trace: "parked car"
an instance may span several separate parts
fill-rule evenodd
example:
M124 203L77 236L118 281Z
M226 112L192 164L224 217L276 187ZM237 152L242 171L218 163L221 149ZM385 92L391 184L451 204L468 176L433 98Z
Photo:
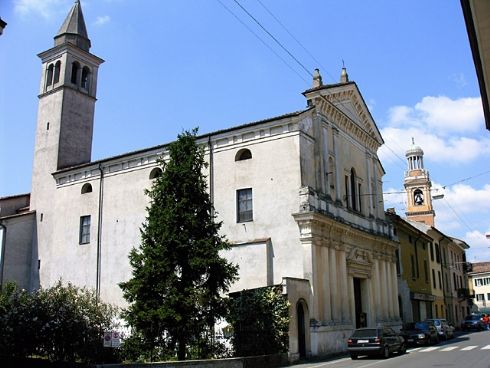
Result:
M482 315L480 314L473 314L466 316L464 321L462 324L462 329L463 331L472 330L476 330L480 331L484 329L484 324L482 320Z
M407 345L423 345L436 344L439 342L439 338L438 333L435 327L427 322L413 322L404 324L402 329L400 335L404 338Z
M454 337L454 330L455 330L454 326L450 325L447 321L446 319L440 319L436 318L434 319L427 319L423 322L426 322L434 326L436 329L438 333L439 338L442 339L446 340L450 339Z
M376 328L364 328L356 329L348 340L348 350L352 359L355 360L361 355L380 355L387 359L394 351L400 354L404 354L406 350L405 340L390 327L378 327Z

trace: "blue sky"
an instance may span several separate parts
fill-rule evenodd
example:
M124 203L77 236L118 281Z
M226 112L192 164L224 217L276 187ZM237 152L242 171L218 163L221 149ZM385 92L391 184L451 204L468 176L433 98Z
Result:
M240 0L241 4L275 36L310 72L319 67L325 83L338 82L343 60L351 79L357 83L386 142L379 155L386 172L384 179L385 207L395 207L402 216L405 211L405 194L401 193L406 165L404 153L413 138L425 151L424 162L430 173L434 188L443 187L444 199L435 201L436 227L447 235L465 240L472 247L467 253L469 261L490 261L490 240L484 237L490 230L490 132L485 130L478 86L460 4L457 0L372 1L292 0ZM180 131L197 126L205 133L298 110L305 107L305 100L301 93L311 86L311 76L259 28L239 7L234 0L82 0L82 6L92 46L91 52L105 60L99 71L98 87L92 159L98 159L172 141ZM37 54L52 47L54 37L72 5L73 0L1 0L0 17L8 23L0 42L0 196L29 192L41 66Z

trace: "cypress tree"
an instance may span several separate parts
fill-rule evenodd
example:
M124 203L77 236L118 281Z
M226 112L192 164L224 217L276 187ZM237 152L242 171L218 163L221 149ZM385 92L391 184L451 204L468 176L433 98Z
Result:
M132 269L132 276L129 281L119 284L129 305L124 314L125 318L137 335L142 336L147 349L176 353L178 360L184 360L190 347L207 345L205 340L211 335L216 320L226 316L227 310L223 295L237 276L237 267L220 256L220 251L228 249L231 245L218 233L222 223L216 221L203 170L207 165L204 159L204 148L196 143L197 128L180 134L177 140L168 146L169 161L159 160L163 170L146 193L150 199L146 219L141 229L141 245L130 252L129 258ZM203 349L198 355L206 355Z

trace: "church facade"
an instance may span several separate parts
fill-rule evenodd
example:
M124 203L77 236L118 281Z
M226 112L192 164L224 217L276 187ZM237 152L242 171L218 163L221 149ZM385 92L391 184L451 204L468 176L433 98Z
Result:
M304 92L306 108L291 113L198 136L198 143L205 147L209 193L222 225L221 232L234 245L224 256L239 265L239 278L230 291L277 285L281 285L290 302L289 354L292 360L302 357L323 355L346 350L347 338L355 327L387 325L400 326L395 252L398 246L384 212L382 186L384 171L376 153L383 140L357 86L343 68L339 83L324 86L319 71L315 71L312 88ZM29 289L51 286L60 279L95 289L102 300L119 305L126 303L117 284L132 276L127 254L140 242L139 230L145 218L148 199L144 193L161 170L157 163L159 157L167 158L166 145L161 145L91 162L92 140L98 69L104 60L90 53L90 44L80 5L77 0L56 36L54 47L40 54L42 69L31 194L0 199L3 248L6 252L15 248L19 256L2 258L2 281L16 280ZM23 264L23 273L11 273Z

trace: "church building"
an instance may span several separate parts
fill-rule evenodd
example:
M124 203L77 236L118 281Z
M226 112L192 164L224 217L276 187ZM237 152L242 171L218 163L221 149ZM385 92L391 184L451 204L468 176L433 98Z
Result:
M384 142L355 82L350 81L344 67L338 84L323 84L319 70L315 71L311 88L303 92L305 108L282 115L198 136L198 143L205 147L209 193L222 225L221 232L233 246L223 255L239 266L239 277L230 292L280 284L290 303L289 355L291 360L309 356L318 356L346 350L346 341L354 328L362 326L388 325L396 328L400 325L396 263L398 244L394 239L391 225L385 218L382 183L384 171L376 152ZM125 302L118 284L132 276L127 254L140 243L140 227L144 221L149 200L144 192L161 172L156 158L168 158L166 146L160 145L95 161L91 160L92 141L98 73L103 60L89 51L91 46L79 1L76 1L54 39L54 46L38 55L42 66L31 194L0 198L0 229L2 233L2 282L14 280L27 289L52 286L59 280L93 288L103 301L123 306Z

